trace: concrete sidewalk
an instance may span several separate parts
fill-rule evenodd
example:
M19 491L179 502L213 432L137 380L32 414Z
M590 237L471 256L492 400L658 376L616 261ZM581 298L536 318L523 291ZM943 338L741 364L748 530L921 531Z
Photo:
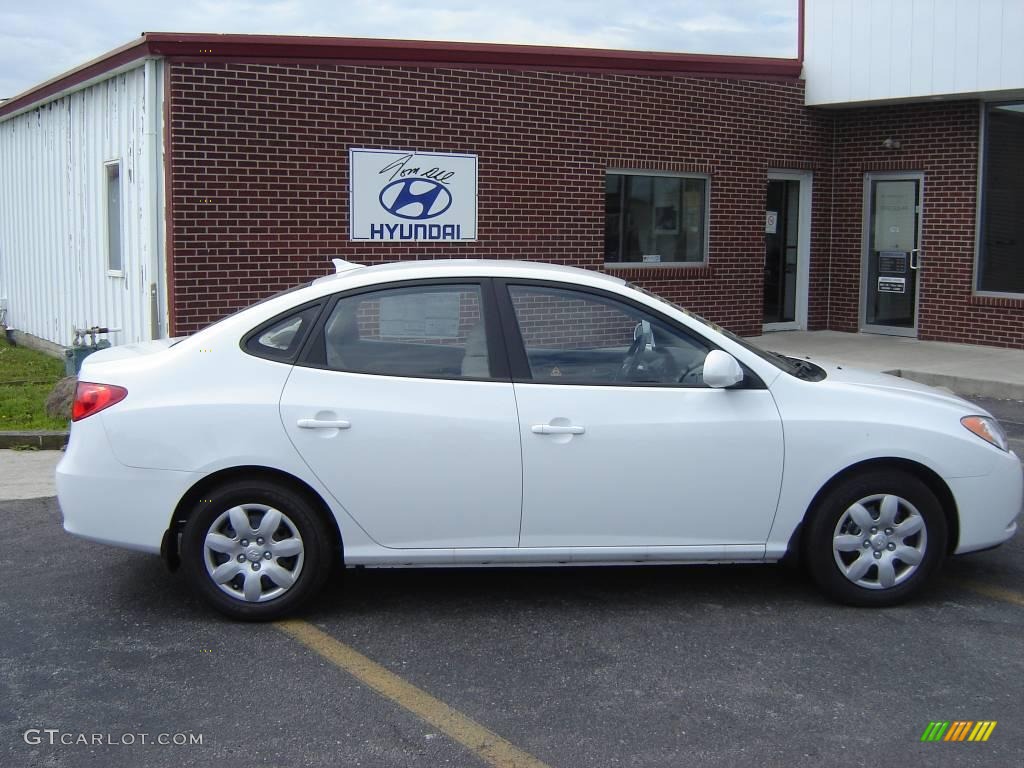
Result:
M924 341L905 337L825 331L779 331L748 339L763 348L790 356L833 361L847 366L892 373L930 385L945 387L962 395L974 395L1003 399L1024 400L1024 350Z
M8 500L52 497L56 495L54 476L56 466L64 454L58 450L23 451L7 450L0 450L0 501Z

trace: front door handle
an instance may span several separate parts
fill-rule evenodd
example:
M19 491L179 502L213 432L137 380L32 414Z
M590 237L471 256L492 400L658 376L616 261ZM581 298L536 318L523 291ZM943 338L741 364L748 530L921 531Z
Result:
M577 435L581 435L585 433L585 428L581 426L570 425L566 426L558 425L545 425L532 425L531 430L534 434L551 435L559 435L564 434Z
M915 270L919 270L920 249L915 248L910 251L910 269Z
M350 422L345 420L323 420L308 418L302 418L297 420L297 427L304 429L349 429L351 426Z

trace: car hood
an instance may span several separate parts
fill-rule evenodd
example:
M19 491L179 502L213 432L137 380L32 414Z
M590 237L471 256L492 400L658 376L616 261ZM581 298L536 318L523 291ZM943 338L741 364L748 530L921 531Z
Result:
M885 373L868 371L839 364L835 362L807 357L807 359L823 368L827 375L825 382L883 391L915 399L939 402L962 409L965 413L989 415L984 409L947 390L930 386L908 379Z

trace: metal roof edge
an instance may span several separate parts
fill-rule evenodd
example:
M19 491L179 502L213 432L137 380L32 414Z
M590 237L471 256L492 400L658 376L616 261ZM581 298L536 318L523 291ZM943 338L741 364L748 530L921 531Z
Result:
M249 58L385 61L391 63L527 67L592 70L596 69L677 72L681 74L731 74L738 77L798 77L800 68L798 59L659 52L487 43L300 36L170 33L147 33L146 37L155 53L167 56L197 57L214 59Z
M0 122L7 119L108 78L139 65L151 55L146 37L144 35L138 39L113 50L12 97L0 104Z
M237 59L286 61L306 59L348 61L365 65L384 63L393 66L431 66L522 69L699 76L742 79L795 80L801 76L800 59L663 52L653 52L507 44L301 36L147 32L138 39L31 88L0 104L0 121L111 76L136 60L161 56L220 61Z

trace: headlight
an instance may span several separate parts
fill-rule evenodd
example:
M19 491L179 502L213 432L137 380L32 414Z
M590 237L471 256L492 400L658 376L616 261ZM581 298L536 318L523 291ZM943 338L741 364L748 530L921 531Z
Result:
M988 417L974 415L964 417L960 420L963 426L977 436L989 443L1005 451L1009 451L1009 447L1006 435L1001 426L995 419Z

